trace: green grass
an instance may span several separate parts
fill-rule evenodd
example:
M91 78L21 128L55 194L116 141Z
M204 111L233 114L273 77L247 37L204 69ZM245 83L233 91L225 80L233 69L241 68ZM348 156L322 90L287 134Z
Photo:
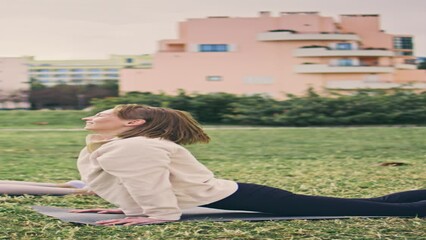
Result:
M41 129L46 128L81 128L83 125L82 117L88 116L92 113L78 110L60 110L62 111L46 110L29 111L23 110L12 110L10 111L0 111L0 129L5 128L37 128Z
M282 188L299 193L347 197L371 197L404 190L426 188L426 128L367 128L311 128L249 129L235 130L231 129L207 130L213 140L211 144L188 146L195 156L220 177L245 182L259 183ZM104 201L94 196L67 196L63 197L43 196L26 196L18 197L0 196L0 239L186 239L371 239L426 239L426 220L417 218L357 219L317 221L233 222L180 222L154 226L116 227L105 227L83 226L66 223L35 213L29 207L33 205L41 205L83 208L109 206ZM49 131L0 131L0 179L59 182L78 178L75 162L79 150L83 147L85 132ZM379 163L391 161L404 162L408 165L397 167L382 167Z

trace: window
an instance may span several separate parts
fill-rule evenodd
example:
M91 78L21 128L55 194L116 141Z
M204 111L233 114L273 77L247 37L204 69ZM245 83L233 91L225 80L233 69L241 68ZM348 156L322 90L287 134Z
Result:
M337 64L339 66L353 66L353 62L352 59L338 59Z
M87 76L92 77L102 77L102 74L90 74Z
M106 77L111 77L116 78L120 76L117 74L106 74Z
M337 43L336 45L336 49L339 50L351 50L352 48L352 47L351 43Z
M404 62L406 64L411 64L415 65L416 63L416 59L405 59Z
M53 76L60 78L64 78L68 76L69 75L63 74L57 74Z
M200 44L199 47L199 52L228 52L228 45L226 44Z
M397 49L413 49L413 44L412 37L394 37L394 48Z
M206 79L208 81L222 81L222 76L207 76Z

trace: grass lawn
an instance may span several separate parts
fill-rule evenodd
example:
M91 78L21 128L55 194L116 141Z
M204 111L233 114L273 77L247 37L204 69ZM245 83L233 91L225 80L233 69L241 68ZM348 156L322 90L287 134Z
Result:
M211 144L188 146L195 156L220 177L245 182L264 184L306 194L318 194L343 197L371 197L404 190L426 188L426 128L366 128L324 128L232 129L208 130L213 140ZM179 222L156 226L108 227L83 226L66 223L37 214L29 208L33 205L43 205L80 208L107 207L107 203L94 196L66 196L62 197L46 196L24 196L18 197L0 196L0 239L167 239L352 239L426 239L426 219L413 218L361 219L316 221L236 222ZM75 163L79 150L83 147L85 132L55 131L0 131L0 179L56 182L60 182L78 178ZM405 166L380 166L380 162L404 162Z
M34 129L53 128L81 128L82 124L81 118L91 115L91 113L79 110L62 110L58 111L50 110L36 110L32 111L22 110L11 110L9 111L0 111L0 129L9 128L30 128Z

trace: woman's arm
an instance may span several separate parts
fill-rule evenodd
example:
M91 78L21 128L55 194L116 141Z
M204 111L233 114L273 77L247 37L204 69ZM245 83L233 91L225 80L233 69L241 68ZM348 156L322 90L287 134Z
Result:
M134 225L155 224L169 222L174 222L171 220L159 220L146 217L125 217L127 218L119 219L112 219L99 221L95 222L100 225L110 226L115 225L122 225L127 226ZM71 213L89 213L110 214L123 214L123 211L120 209L110 209L97 208L93 209L80 209L70 210Z

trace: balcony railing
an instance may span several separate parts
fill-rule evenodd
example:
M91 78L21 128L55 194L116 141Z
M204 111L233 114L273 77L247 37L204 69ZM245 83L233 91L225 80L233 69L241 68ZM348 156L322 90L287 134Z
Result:
M293 55L297 57L348 57L352 56L373 57L390 57L394 56L393 51L388 50L366 49L354 49L346 50L330 49L325 47L323 48L317 47L319 48L301 48L294 50Z
M257 40L260 41L307 41L320 40L318 41L325 40L339 40L356 41L360 41L360 37L358 35L354 34L332 33L302 33L282 32L262 32L257 35Z
M302 65L297 65L295 68L295 72L298 73L305 73L309 74L322 73L392 73L395 69L391 66L372 66L362 65L342 66L338 66L323 64L300 64Z

